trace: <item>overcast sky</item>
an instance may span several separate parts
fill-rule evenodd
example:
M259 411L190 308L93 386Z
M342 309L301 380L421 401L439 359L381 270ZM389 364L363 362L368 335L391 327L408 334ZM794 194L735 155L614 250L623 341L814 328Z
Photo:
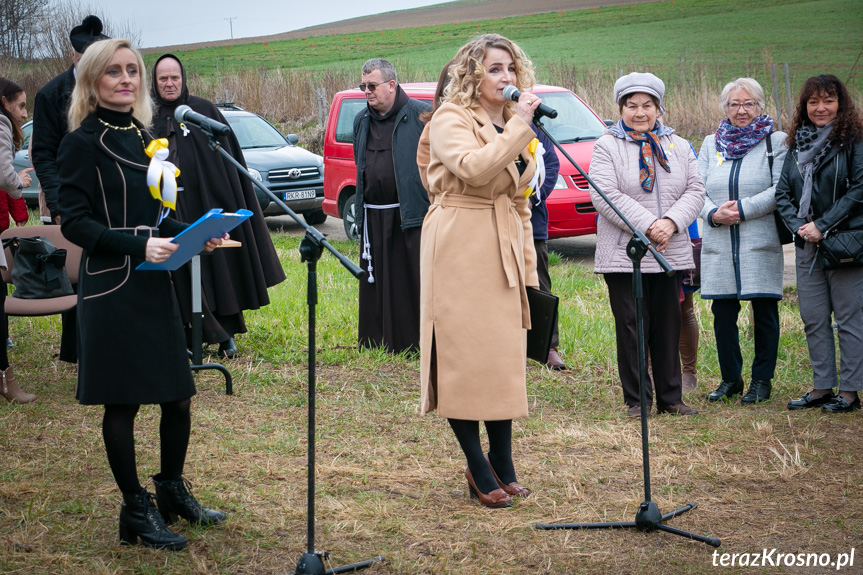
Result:
M97 0L89 5L104 7L98 15L128 20L134 30L141 30L141 47L152 47L206 41L213 41L231 38L231 24L234 38L250 37L280 33L361 16L442 3L438 0L231 0ZM226 18L235 18L231 23Z

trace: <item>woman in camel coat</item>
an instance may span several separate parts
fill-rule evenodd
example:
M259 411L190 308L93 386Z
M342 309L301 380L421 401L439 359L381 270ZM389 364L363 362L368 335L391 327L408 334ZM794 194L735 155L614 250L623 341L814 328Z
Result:
M465 472L471 494L491 508L511 505L511 496L531 493L517 483L511 453L511 419L528 415L525 380L526 331L530 326L525 286L538 287L528 199L523 195L537 167L527 147L534 137L530 122L540 100L526 92L515 106L503 97L503 88L514 84L524 92L532 86L533 74L520 48L505 38L493 34L477 37L461 49L454 60L442 105L435 112L429 126L429 161L425 175L432 204L423 225L421 251L421 351L422 413L437 409L439 415L448 418L469 463ZM478 423L485 420L489 436L490 450L487 463L480 444ZM418 152L421 172L425 152Z

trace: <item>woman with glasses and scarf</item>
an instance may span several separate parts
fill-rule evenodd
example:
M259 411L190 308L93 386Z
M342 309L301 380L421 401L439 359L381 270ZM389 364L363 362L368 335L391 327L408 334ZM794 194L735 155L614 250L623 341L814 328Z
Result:
M664 83L651 73L632 73L618 79L614 86L614 97L622 117L596 143L590 167L590 176L636 228L642 232L678 273L668 277L649 252L642 261L643 309L646 350L652 362L652 376L658 412L679 415L692 415L698 412L682 402L682 381L679 345L681 323L680 290L680 271L695 267L687 228L696 218L704 203L704 187L698 172L697 159L686 140L677 136L657 119L663 114ZM641 404L632 262L625 249L633 233L595 191L591 188L592 201L598 212L595 273L604 274L615 320L619 374L629 417L639 417ZM652 392L648 381L647 401L652 402Z
M701 262L702 298L711 300L717 351L722 380L717 389L706 396L713 403L743 393L742 360L737 323L741 300L750 301L754 318L754 355L748 392L740 400L746 406L770 398L779 344L779 324L778 303L782 298L784 261L775 218L775 189L787 150L784 132L773 132L773 119L765 113L764 89L752 78L739 78L727 84L720 94L720 106L726 115L715 132L704 140L699 153L699 170L706 189L706 201L701 213L704 225Z
M826 234L834 230L863 230L863 121L846 88L836 76L826 74L809 78L802 88L787 140L790 151L785 160L776 190L777 208L787 226L795 235L797 288L800 312L804 325L813 373L813 390L788 403L788 409L794 410L821 407L824 413L841 413L859 410L861 405L858 393L863 387L863 267L824 270L822 266L819 243ZM837 382L833 320L837 327L840 356L840 366ZM833 390L838 384L839 394L834 396Z

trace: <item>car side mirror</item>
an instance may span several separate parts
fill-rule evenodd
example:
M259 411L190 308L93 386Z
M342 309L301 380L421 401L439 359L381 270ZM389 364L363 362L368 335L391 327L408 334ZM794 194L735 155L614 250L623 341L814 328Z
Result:
M299 141L298 135L294 134L289 134L285 136L290 145L297 145Z
M615 121L606 119L604 122L607 127L610 127L614 125L615 123Z

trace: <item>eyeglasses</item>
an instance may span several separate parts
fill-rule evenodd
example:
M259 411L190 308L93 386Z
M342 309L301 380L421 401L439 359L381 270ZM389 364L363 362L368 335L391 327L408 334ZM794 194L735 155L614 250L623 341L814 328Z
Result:
M377 89L376 88L388 82L386 82L381 84L369 83L368 84L362 83L358 86L361 91L365 92L368 87L369 92L373 92Z
M733 102L727 105L729 110L736 110L742 108L747 111L751 111L755 109L758 103L751 101L741 103Z

